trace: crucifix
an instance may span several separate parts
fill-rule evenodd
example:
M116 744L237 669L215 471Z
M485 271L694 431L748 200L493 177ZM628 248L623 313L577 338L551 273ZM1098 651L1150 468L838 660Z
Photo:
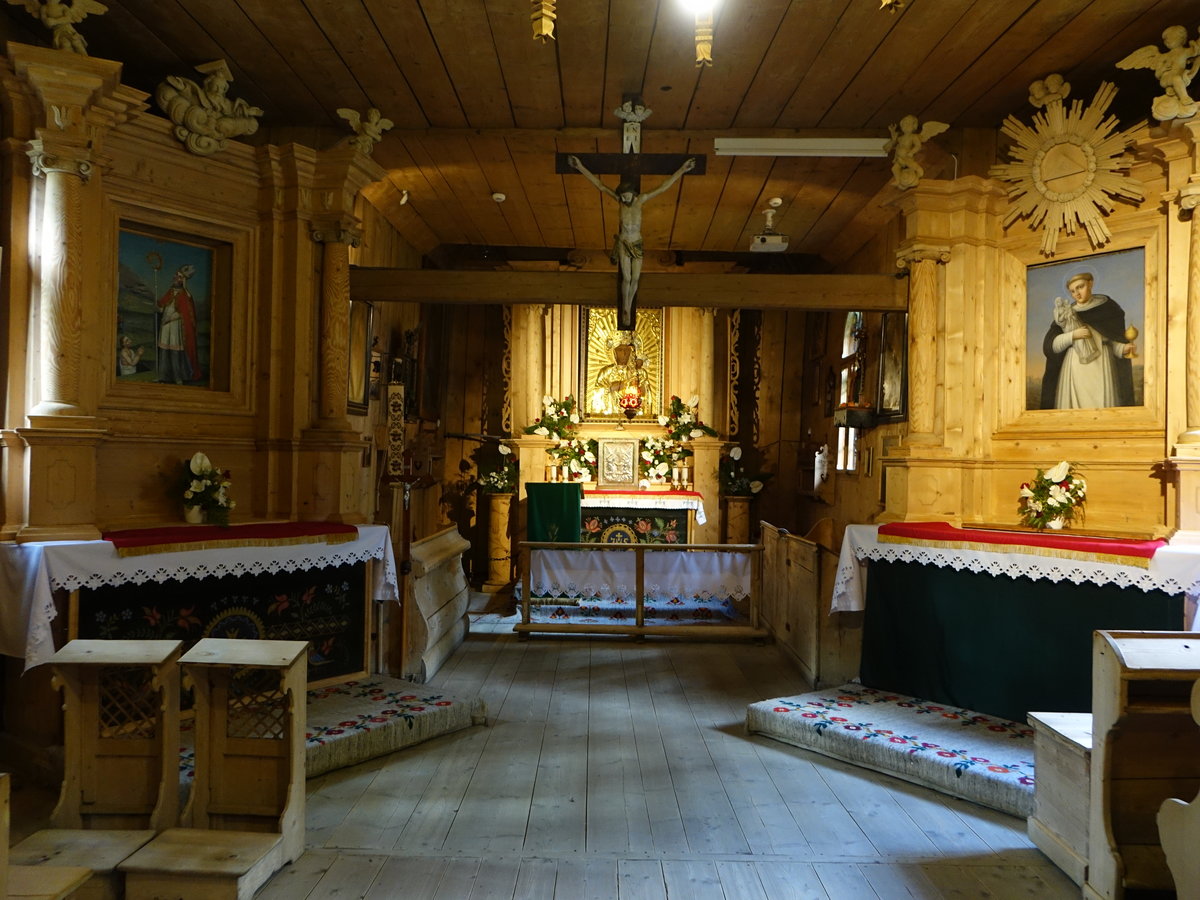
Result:
M626 95L624 103L613 113L623 121L622 153L556 154L556 173L565 174L575 171L582 175L596 188L619 203L619 233L615 236L611 258L618 268L617 322L620 330L632 331L635 326L636 296L643 258L643 243L641 229L643 205L668 189L685 174L704 174L706 157L675 154L641 154L641 122L652 113L636 95ZM669 175L659 186L642 194L640 188L640 177L644 173ZM620 181L615 190L604 184L595 174L618 174Z

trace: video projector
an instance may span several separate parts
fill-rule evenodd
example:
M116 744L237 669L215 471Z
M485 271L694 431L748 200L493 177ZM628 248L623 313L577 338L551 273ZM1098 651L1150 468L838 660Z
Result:
M789 239L787 235L771 232L756 234L752 239L749 249L753 252L782 252L787 250Z

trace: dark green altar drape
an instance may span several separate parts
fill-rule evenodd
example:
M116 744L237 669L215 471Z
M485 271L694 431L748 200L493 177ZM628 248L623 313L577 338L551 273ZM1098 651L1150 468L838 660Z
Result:
M581 510L582 486L577 483L526 483L527 499L527 536L530 541L580 542L581 530Z
M861 678L865 685L1023 722L1028 711L1090 712L1093 630L1178 630L1182 624L1184 596L1111 585L1079 584L973 573L911 563L870 561L868 572Z

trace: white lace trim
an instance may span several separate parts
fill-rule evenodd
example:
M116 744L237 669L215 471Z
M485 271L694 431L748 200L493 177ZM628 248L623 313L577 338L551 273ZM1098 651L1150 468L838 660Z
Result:
M707 520L702 497L696 496L681 496L665 492L651 492L646 494L606 495L584 494L581 504L581 509L596 508L630 508L662 511L679 510L696 510L696 523L700 525L706 524Z

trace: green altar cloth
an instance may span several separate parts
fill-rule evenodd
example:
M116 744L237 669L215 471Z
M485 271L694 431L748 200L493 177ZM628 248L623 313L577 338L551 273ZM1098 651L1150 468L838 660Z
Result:
M936 568L917 563L872 561L869 566L860 676L863 684L1024 722L1028 711L1089 712L1092 698L1092 630L1179 630L1183 620L1183 596L1114 585L1077 584Z
M581 534L581 512L582 486L578 483L526 483L527 499L527 536L530 541L580 542Z

